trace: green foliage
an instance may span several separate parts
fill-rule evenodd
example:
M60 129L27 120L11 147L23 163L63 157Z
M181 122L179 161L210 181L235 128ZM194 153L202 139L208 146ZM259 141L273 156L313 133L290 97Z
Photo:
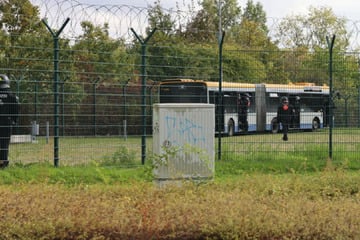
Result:
M322 160L322 161L315 156L310 161L306 156L302 156L300 152L295 152L290 154L285 152L281 152L277 154L274 153L270 154L265 150L263 151L246 155L242 155L231 153L226 154L222 157L227 160L221 160L217 162L216 167L216 175L221 178L222 177L232 177L241 174L245 174L253 172L270 173L281 174L294 172L299 173L316 172L324 169L326 165L326 161ZM322 156L323 158L326 156Z
M0 10L1 14L0 23L1 29L7 33L16 35L19 34L32 33L36 32L40 30L40 26L39 11L38 7L34 7L29 0L13 0L9 1L0 1Z
M242 15L242 21L248 21L252 22L257 23L262 31L266 34L268 33L268 29L266 25L266 13L263 8L262 4L259 2L258 1L255 5L253 1L254 0L248 0L245 7L244 12Z
M148 11L149 19L149 27L148 27L146 32L149 34L152 30L156 28L160 31L166 35L168 35L172 34L175 28L175 21L173 20L171 15L167 13L165 13L161 7L160 0L157 0L154 4L154 5L150 7Z
M100 78L105 72L107 76L102 81L115 82L116 78L115 75L123 72L126 68L123 69L124 64L119 64L119 60L121 62L128 59L124 54L126 51L123 41L114 39L109 36L109 28L108 24L104 24L104 26L97 26L90 22L86 21L81 23L83 34L72 48L74 52L74 59L80 59L81 61L74 62L76 71L81 72L90 73L92 79L87 79L88 76L82 76L81 81L93 81ZM117 69L113 67L117 65Z
M224 52L224 60L223 58L224 66L223 70L224 74L224 80L232 82L244 82L255 83L264 82L266 79L266 70L265 66L261 60L254 54L250 53L246 51L236 50L227 50L227 48ZM238 69L243 69L239 72Z
M132 166L130 169L128 164L127 168L114 166L113 167L109 167L100 163L95 163L91 165L81 166L67 166L53 167L50 163L30 164L26 164L16 163L1 172L0 181L0 185L8 185L27 184L31 183L36 184L60 184L68 186L80 185L85 184L85 185L92 184L108 184L137 181L138 182L147 181L144 174L144 169L141 167Z
M200 2L201 8L195 15L190 22L186 25L186 29L184 35L187 40L194 41L199 43L204 42L213 42L217 41L216 34L221 26L222 30L227 30L236 25L239 24L241 16L241 8L237 5L237 1L233 0L229 0L221 1L221 22L219 19L219 1L204 0Z
M135 160L136 153L135 150L130 149L125 146L120 146L118 150L114 152L111 156L107 156L101 161L99 163L100 166L114 166L129 167L133 167L138 164Z
M153 80L158 81L164 78L175 78L179 76L186 76L187 78L202 79L216 79L218 74L217 68L215 67L218 61L217 50L206 44L194 44L190 47L179 47L178 45L162 46L155 45L153 46L149 46L149 52L153 57L149 57L149 68L150 76Z

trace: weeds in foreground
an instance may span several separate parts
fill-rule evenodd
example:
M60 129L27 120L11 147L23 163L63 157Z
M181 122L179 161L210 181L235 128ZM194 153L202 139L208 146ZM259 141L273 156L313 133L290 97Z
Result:
M2 227L0 239L360 239L360 190L359 186L360 176L356 167L358 163L351 156L341 161L323 161L319 158L309 159L300 154L289 156L282 152L272 155L254 152L250 154L229 154L226 161L216 161L216 180L200 185L185 181L180 187L172 186L161 188L155 187L146 171L153 170L153 165L148 163L144 166L138 166L131 168L122 166L133 166L131 160L132 152L122 147L117 152L101 161L86 166L53 168L50 164L15 164L0 173L0 223ZM155 158L161 160L162 156Z
M61 184L28 184L4 185L0 188L1 214L0 223L2 227L0 239L154 239L358 239L360 235L360 197L358 185L360 175L338 172L326 172L310 175L287 174L283 175L258 174L244 175L238 179L211 182L201 185L185 183L181 187L169 186L165 188L158 188L150 183L115 184L111 185L98 184L90 185L80 184L70 188Z

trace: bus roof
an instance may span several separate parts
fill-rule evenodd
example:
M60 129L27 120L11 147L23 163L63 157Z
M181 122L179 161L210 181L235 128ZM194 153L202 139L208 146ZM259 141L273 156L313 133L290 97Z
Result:
M314 83L306 82L297 82L299 83L279 84L264 83L260 85L265 85L266 91L269 92L287 92L292 93L290 92L297 93L304 92L325 93L329 93L329 87L326 85L319 86ZM234 82L222 82L222 89L225 91L234 91L240 89L244 91L255 91L256 86L261 84L246 83ZM159 84L183 83L202 83L207 86L211 90L215 90L219 88L219 81L209 81L189 79L166 79Z
M161 80L160 84L168 83L181 82L206 82L202 80L186 79L167 79L162 81Z
M279 84L265 84L266 91L269 92L287 92L291 93L292 92L296 93L303 92L307 92L312 93L310 92L317 93L329 93L329 87L326 85L319 86L312 83L303 82L301 83Z
M162 81L160 84L182 83L202 83L211 89L218 89L219 87L219 82L215 81L193 80L195 79L169 79ZM230 88L233 89L240 88L244 88L253 89L254 91L256 85L251 83L247 83L231 82L222 82L222 88L226 89Z

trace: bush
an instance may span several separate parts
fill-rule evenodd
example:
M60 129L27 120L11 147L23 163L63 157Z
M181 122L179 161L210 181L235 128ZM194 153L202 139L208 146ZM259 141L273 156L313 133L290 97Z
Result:
M136 165L136 160L135 162L136 156L135 150L131 151L127 148L128 147L122 146L110 156L106 156L99 164L101 166L115 166L128 167L132 167Z

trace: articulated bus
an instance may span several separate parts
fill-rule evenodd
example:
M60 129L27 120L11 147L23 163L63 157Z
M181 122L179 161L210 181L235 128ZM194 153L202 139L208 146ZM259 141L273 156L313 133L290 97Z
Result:
M276 119L277 109L280 104L280 99L284 96L288 97L290 103L294 108L294 116L290 129L307 129L314 130L328 126L329 96L329 87L325 85L323 86L317 86L312 83L276 84L260 84L246 83L222 82L222 104L219 103L219 83L208 81L188 79L169 79L161 82L159 92L159 103L206 103L215 104L216 124L216 132L226 134L230 136L237 134L248 132L262 132L269 131L276 133L281 130ZM245 132L240 126L239 121L239 98L245 94L250 95L250 105L248 108L248 128Z

